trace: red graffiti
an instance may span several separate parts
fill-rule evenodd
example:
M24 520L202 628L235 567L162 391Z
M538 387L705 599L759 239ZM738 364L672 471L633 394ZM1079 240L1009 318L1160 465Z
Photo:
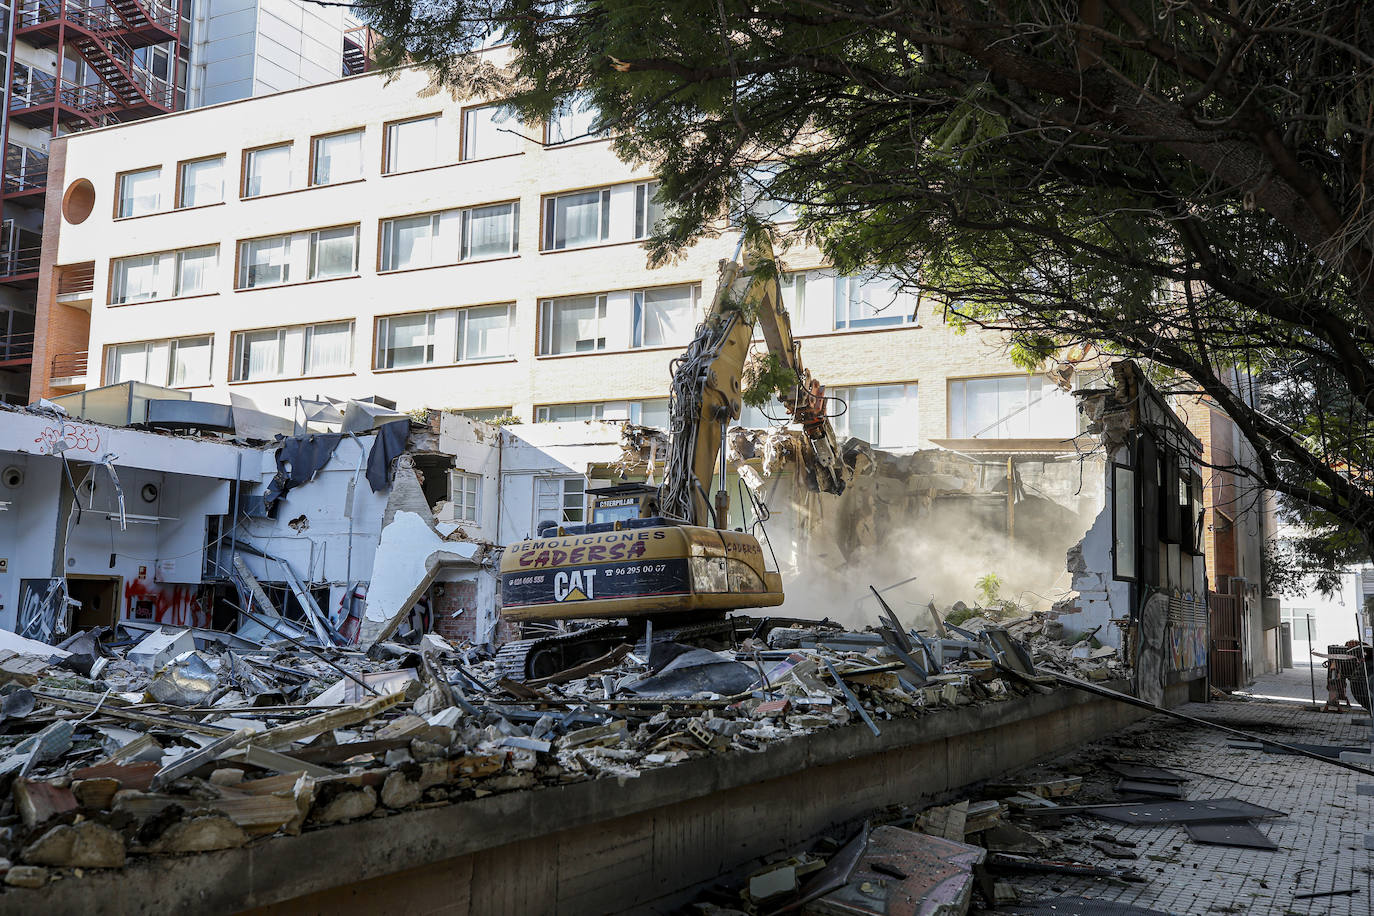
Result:
M97 455L101 449L101 432L99 428L68 423L46 427L33 442L49 449L60 439L66 442L70 450L83 450Z
M124 588L125 610L125 619L148 621L175 626L209 628L211 621L208 605L201 593L201 585L172 585L149 582L145 579L133 579Z

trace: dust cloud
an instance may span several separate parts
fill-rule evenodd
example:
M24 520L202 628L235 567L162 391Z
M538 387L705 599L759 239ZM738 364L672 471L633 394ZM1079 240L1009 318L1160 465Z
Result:
M828 618L857 630L877 623L877 604L868 588L873 584L907 627L930 630L933 624L927 606L931 601L944 613L958 600L971 607L984 602L976 583L990 572L1000 579L999 599L1020 605L1021 613L1046 609L1069 592L1071 579L1066 569L1066 553L1087 531L1090 521L1060 525L1056 530L1029 531L1021 540L1010 540L1004 530L958 517L939 525L921 524L882 533L878 543L852 547L852 533L833 521L812 534L809 545L794 550L792 563L783 562L785 602L777 612L781 615L804 618Z

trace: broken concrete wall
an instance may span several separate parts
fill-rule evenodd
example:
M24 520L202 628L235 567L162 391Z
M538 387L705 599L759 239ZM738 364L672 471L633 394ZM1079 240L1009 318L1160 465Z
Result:
M35 592L24 584L63 574L84 603L84 625L91 626L127 617L184 625L207 623L208 611L199 597L211 520L227 512L233 478L239 475L255 478L259 451L232 443L119 428L21 410L0 411L0 470L9 469L12 486L0 490L0 502L7 504L0 517L0 627L17 628L24 596ZM63 455L78 486L79 511L63 512L72 499L63 465Z
M476 518L460 517L451 499L442 504L435 518L441 526L455 525L454 534L460 538L497 542L499 533L496 520L500 503L499 489L503 442L500 428L455 413L447 412L440 415L437 448L441 453L452 456L453 471L480 477Z
M502 428L499 543L504 544L535 535L540 517L552 517L560 505L552 497L549 483L541 486L540 482L564 478L585 478L594 468L608 466L622 459L621 439L624 425L596 421L530 424Z

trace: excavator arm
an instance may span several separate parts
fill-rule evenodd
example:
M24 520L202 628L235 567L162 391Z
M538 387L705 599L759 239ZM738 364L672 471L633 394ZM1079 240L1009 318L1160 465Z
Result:
M758 235L741 244L742 257L724 264L712 304L696 336L683 355L674 362L670 407L671 447L660 497L660 512L695 525L728 528L728 493L722 488L711 497L707 491L718 469L724 466L725 434L730 422L739 418L743 409L744 373L756 321L770 353L796 377L790 389L781 391L781 399L794 421L801 425L812 450L808 464L815 469L819 489L836 494L843 492L848 474L825 409L823 390L801 363L799 346L792 336L790 319L784 307L771 246L766 236Z

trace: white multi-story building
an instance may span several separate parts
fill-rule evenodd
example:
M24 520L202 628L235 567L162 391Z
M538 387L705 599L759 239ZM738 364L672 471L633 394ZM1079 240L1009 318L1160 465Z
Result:
M0 62L8 77L0 85L0 133L6 153L0 226L0 401L26 404L34 354L35 286L45 237L43 220L50 145L55 137L91 128L333 80L366 69L369 33L350 19L342 7L315 4L304 0L114 0L93 4L80 0L28 0L14 5L0 0L0 23L5 27ZM86 371L80 351L44 371L70 374ZM68 288L89 284L90 276L69 276Z
M642 243L657 218L654 175L617 159L608 140L588 134L595 113L580 111L546 125L517 125L487 99L456 100L431 90L426 73L406 71L362 76L73 135L54 150L48 220L61 229L40 276L40 349L33 380L35 397L132 379L199 390L198 398L249 397L261 407L290 415L296 398L385 396L402 408L454 408L482 417L513 415L527 421L624 418L652 424L665 416L670 362L687 343L714 290L719 259L732 255L738 236L729 226L673 263L650 270ZM1014 370L999 339L945 327L938 306L864 277L835 276L813 247L786 248L784 292L809 368L848 408L836 426L886 448L912 447L946 439L1066 439L1079 430L1073 399L1047 378ZM63 377L46 369L67 350L88 350L87 368ZM63 278L82 272L94 278L86 292L68 290Z

